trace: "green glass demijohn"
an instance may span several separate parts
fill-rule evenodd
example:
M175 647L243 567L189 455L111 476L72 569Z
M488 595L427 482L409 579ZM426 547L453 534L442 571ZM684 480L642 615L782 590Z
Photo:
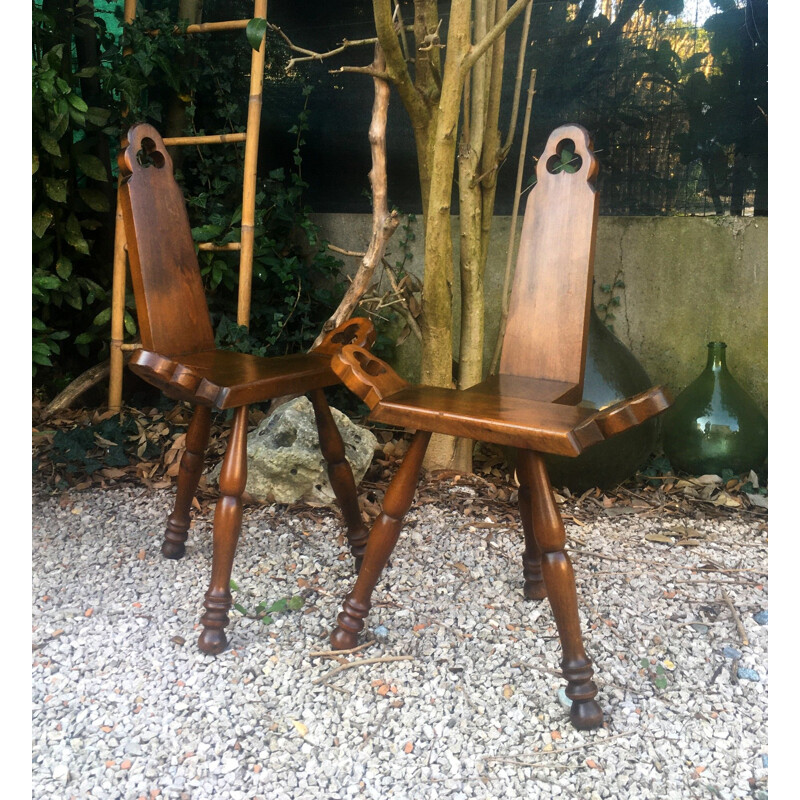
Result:
M738 475L761 467L767 455L767 421L753 400L737 382L728 370L726 363L726 344L722 342L709 342L706 368L677 398L664 415L663 426L663 442L664 452L674 469L695 475L708 474L720 475L727 469Z
M642 467L654 450L658 432L658 418L651 418L643 423L586 449L580 456L573 458L547 454L545 459L553 487L567 487L573 491L582 491L591 487L612 488L632 476ZM589 321L586 362L581 406L594 409L601 409L651 388L652 384L648 375L636 357L602 321L592 304Z

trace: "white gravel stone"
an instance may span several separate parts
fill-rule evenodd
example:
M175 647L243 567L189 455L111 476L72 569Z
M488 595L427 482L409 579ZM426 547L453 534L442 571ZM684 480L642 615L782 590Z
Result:
M322 508L303 514L279 505L245 507L242 535L233 570L237 602L248 608L286 596L303 595L305 607L278 615L270 627L231 611L228 651L213 659L195 648L202 600L210 576L212 512L196 517L183 560L165 561L158 550L174 493L130 487L77 493L71 503L36 494L33 511L33 794L35 800L95 797L111 800L158 795L165 800L278 800L366 798L564 798L670 800L707 796L730 800L767 797L768 625L757 625L752 615L767 608L767 535L755 518L601 517L583 526L569 524L584 641L593 663L606 725L599 731L576 732L558 698L561 651L549 603L522 600L521 535L516 527L470 527L445 504L431 503L412 509L407 527L375 591L367 632L383 626L387 632L362 655L415 657L342 671L325 683L313 683L336 666L336 661L308 655L328 648L327 636L354 577L337 515ZM699 531L702 544L689 549L646 542L643 537L680 524ZM750 643L745 646L719 592L724 588L741 616ZM741 651L736 667L758 671L759 682L740 680L724 647ZM456 498L474 497L475 523L491 518L470 486Z

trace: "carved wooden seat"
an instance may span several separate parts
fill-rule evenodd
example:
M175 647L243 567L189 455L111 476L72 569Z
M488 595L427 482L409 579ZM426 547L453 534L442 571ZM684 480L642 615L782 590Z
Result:
M231 604L230 583L232 564L241 526L242 496L246 481L247 406L290 394L308 393L314 409L322 452L327 462L330 481L344 516L350 548L357 564L362 556L368 532L360 514L353 475L344 455L344 445L325 398L324 387L340 382L331 368L331 359L346 343L369 347L376 337L371 322L358 318L342 324L309 353L268 358L216 349L214 337L182 193L174 179L171 159L158 132L151 125L139 124L130 128L127 145L118 156L123 180L120 195L142 344L129 361L131 370L173 399L190 402L195 408L186 438L186 449L181 461L174 509L168 518L162 552L167 558L183 557L190 521L190 506L201 475L209 437L212 408L233 410L233 423L219 479L220 497L215 510L212 573L198 645L206 653L217 654L228 646L224 630Z
M346 385L371 407L370 419L417 430L406 454L386 493L382 512L373 526L355 586L345 599L330 641L337 650L354 647L370 607L372 592L398 538L403 519L410 506L431 432L470 438L517 448L520 514L525 542L523 558L524 594L527 599L550 599L563 650L562 671L568 682L566 693L572 701L570 717L576 728L589 729L603 724L591 663L584 650L580 629L574 575L565 547L565 535L542 454L574 455L667 409L670 399L660 386L599 411L580 406L585 365L597 216L596 163L587 132L578 125L565 125L552 132L537 168L537 183L527 203L499 374L465 390L409 385L387 365L356 344L345 346L333 359L333 368ZM557 170L565 146L575 155L576 172Z

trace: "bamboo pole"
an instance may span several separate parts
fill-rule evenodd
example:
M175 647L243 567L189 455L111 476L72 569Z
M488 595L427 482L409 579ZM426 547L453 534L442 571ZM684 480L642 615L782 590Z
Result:
M215 252L232 251L241 250L241 242L231 242L219 245L207 242L198 244L198 249L202 251L210 251Z
M517 218L522 190L522 184L533 97L535 93L535 83L537 70L533 69L531 73L524 119L514 198L510 225L509 240L503 286L501 297L501 320L492 360L490 365L489 374L495 375L500 359L509 310L509 296L513 270L513 263L515 251Z
M240 133L218 134L193 136L167 137L163 138L165 146L184 146L233 143L246 141L247 137L246 131Z
M245 29L251 20L247 19L233 20L203 23L195 23L189 24L184 31L178 26L173 27L172 33L178 35L184 33L188 35L200 33L210 33L215 32ZM161 29L152 29L146 32L147 36L154 37L161 35Z
M241 20L234 20L194 24L190 24L186 29L186 34L206 33L230 30L238 30L245 29L251 20L243 19Z
M263 82L266 49L264 36L258 50L253 50L251 61L250 90L248 104L247 129L248 135L245 145L242 205L241 240L237 321L239 325L249 326L252 288L252 277L254 238L255 201L259 136L262 104ZM254 0L254 18L267 18L267 0Z
M109 410L117 412L121 409L122 381L124 362L123 356L124 314L126 278L126 244L121 205L119 201L120 184L118 180L117 205L115 219L115 234L113 258L111 318L110 363L108 402ZM136 13L136 0L124 0L124 24L129 24L134 21ZM130 55L129 47L124 54Z

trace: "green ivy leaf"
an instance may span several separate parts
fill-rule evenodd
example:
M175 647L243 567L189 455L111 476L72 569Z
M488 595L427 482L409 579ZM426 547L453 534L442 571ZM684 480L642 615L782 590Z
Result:
M77 157L76 161L79 167L87 177L104 182L108 180L108 175L106 167L98 157L90 154L84 154Z
M79 189L79 195L89 208L98 212L106 212L110 210L110 207L107 196L100 190L88 188Z
M43 182L46 195L55 202L60 203L66 203L67 199L67 179L45 178Z
M248 23L245 31L247 40L253 50L259 50L265 35L267 28L267 20L263 18L253 18Z
M261 620L262 624L267 625L272 624L274 620L271 616L267 615L265 615Z
M33 232L40 240L53 220L53 213L48 206L41 205L33 215Z
M289 599L288 604L288 608L291 610L298 610L303 607L305 601L303 597L298 596L294 596Z
M111 308L107 308L97 314L92 323L96 326L102 326L108 323L111 317Z
M268 610L269 613L285 611L288 606L288 598L283 597L273 603Z
M88 104L79 96L73 92L72 92L67 95L67 100L73 108L83 113L85 113L88 109Z
M37 364L44 366L52 366L52 363L49 357L41 354L42 353L32 352L32 361Z
M61 281L57 276L45 274L35 274L33 277L33 284L39 288L49 290L59 289L61 286Z
M224 230L222 226L209 224L193 228L191 230L192 237L195 242L207 242L212 240L219 236Z
M98 127L101 127L105 125L110 117L110 110L97 107L89 107L86 113L86 121Z
M234 608L242 614L246 616L250 616L248 611L245 607L240 604L236 603L234 603Z
M80 225L74 213L69 215L65 228L65 238L67 242L79 252L88 255L90 251L88 243L83 237L81 232Z
M72 262L65 256L61 256L56 263L55 267L57 275L64 280L68 279L72 273Z
M137 331L137 327L135 322L133 318L129 312L125 311L124 316L124 325L125 329L131 336L135 335Z

